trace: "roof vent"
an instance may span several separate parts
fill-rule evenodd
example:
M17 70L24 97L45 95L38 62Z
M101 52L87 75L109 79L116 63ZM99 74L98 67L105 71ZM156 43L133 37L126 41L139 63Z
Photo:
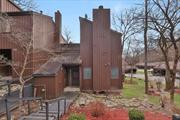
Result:
M86 13L85 15L85 19L88 19L88 15Z
M103 9L103 5L101 5L100 4L99 9Z

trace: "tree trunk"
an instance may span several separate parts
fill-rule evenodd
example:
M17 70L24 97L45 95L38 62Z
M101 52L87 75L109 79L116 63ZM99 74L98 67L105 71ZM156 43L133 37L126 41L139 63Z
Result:
M165 78L166 86L165 87L165 91L167 91L171 90L171 81L172 83L171 79L171 75L170 70L166 69Z
M24 97L23 96L24 84L21 84L20 86L20 90L19 97L20 99Z
M175 86L176 74L177 70L177 66L179 57L179 53L178 49L175 49L175 56L173 68L172 76L170 77L172 77L171 88L170 95L172 104L174 102L174 98Z
M175 81L176 75L172 75L171 90L170 93L171 102L174 103L174 98L175 86Z
M23 98L23 94L24 84L25 84L22 76L19 77L20 86L20 90L19 97L20 99Z
M144 44L145 58L145 62L144 66L145 64L144 68L145 82L145 94L148 94L148 80L147 65L147 46L148 48L147 43L147 32L148 28L147 30L148 24L147 19L148 15L147 8L148 4L147 6L147 0L145 0L145 17L144 32Z
M133 79L132 81L133 77L133 69L131 65L131 73L130 82L132 85L133 81Z

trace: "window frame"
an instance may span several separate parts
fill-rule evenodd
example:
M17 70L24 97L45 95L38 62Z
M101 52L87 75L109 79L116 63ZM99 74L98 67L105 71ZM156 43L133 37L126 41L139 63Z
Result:
M86 80L91 80L92 78L92 68L90 67L84 67L83 70L83 79Z
M115 80L113 79L119 79L120 77L120 69L117 67L111 67L111 79Z

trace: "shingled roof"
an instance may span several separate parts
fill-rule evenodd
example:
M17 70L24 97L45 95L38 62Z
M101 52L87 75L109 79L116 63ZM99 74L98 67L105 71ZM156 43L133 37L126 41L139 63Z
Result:
M37 77L38 76L55 76L62 67L64 65L79 65L81 64L81 60L79 54L69 54L65 53L67 54L63 54L50 59L51 60L49 60L36 71L34 72L33 76Z

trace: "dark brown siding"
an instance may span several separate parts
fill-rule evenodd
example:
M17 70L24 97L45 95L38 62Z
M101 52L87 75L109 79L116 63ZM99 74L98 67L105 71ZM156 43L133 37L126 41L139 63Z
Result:
M93 86L94 90L106 90L110 89L110 72L111 54L111 49L110 30L110 9L94 9L93 12Z
M56 79L55 87L54 87L56 90L56 97L60 96L64 91L64 85L65 87L64 78L64 72L65 71L61 70L57 73L55 80ZM52 87L53 87L53 86L52 85Z
M32 27L32 16L30 15L25 15L23 16L14 16L12 17L10 16L13 22L13 24L11 26L11 31L13 34L9 33L1 33L0 36L0 49L11 49L12 51L12 60L15 64L15 67L18 73L19 73L22 68L22 64L24 59L23 50L19 44L19 42L14 42L18 40L15 40L20 38L21 40L23 39L30 40L31 36ZM32 63L29 63L25 72L24 76L32 74ZM17 75L15 71L12 72L14 73L12 73L14 77L17 77ZM31 59L33 58L29 57L29 61L31 61ZM13 33L18 33L16 34Z
M50 51L49 49L53 46L54 46L54 32L55 28L54 27L54 23L51 17L40 14L33 13L33 38L34 42L33 49L34 47L33 62L33 71L37 70L40 66L46 62L50 57L48 54ZM38 48L38 52L36 51Z
M39 91L36 96L41 96L41 94L46 94L42 97L45 97L45 99L51 99L55 98L55 86L54 88L55 84L55 76L51 76L47 77L49 76L46 76L42 77L38 77L34 79L34 84L36 89L37 87L37 91ZM43 93L42 88L46 90L45 93Z
M35 77L34 80L34 85L36 89L36 96L43 97L46 99L54 99L58 97L63 93L64 89L64 72L60 70L56 75L52 76L45 76ZM45 93L42 92L42 89L45 89Z
M86 19L82 18L80 18L80 28L81 32L80 37L81 38L80 43L81 43L80 46L80 54L82 61L83 59L80 71L81 78L80 82L81 80L81 89L84 90L91 90L93 89L92 85L93 81L92 79L88 80L84 80L83 77L84 79L83 73L83 69L86 67L88 67L92 69L92 41L93 37L92 39L92 22Z
M12 60L16 63L20 63L22 67L22 65L24 58L22 54L23 50L19 50L20 48L20 46L14 46L13 39L17 39L21 36L24 36L20 39L30 40L33 39L33 52L30 56L28 61L29 63L27 67L28 69L26 70L24 75L30 75L49 59L49 55L47 54L51 51L47 51L53 46L55 46L54 39L54 34L55 28L54 23L51 17L44 15L36 13L23 13L16 15L14 12L12 16L8 16L12 19L13 23L11 26L11 32L14 33L19 33L19 35L13 35L10 33L1 34L0 36L6 36L6 38L4 38L0 39L0 44L1 42L0 49L6 48L12 49ZM22 70L21 69L21 67L17 66L18 71ZM14 72L13 71L13 76L15 76L16 77ZM38 52L37 50L38 48Z
M22 11L20 9L13 4L8 0L0 0L0 12L13 12Z
M55 26L55 25L51 17L45 15L33 13L33 35L34 45L34 49L39 48L49 48L55 45L53 44L54 40Z
M111 80L111 86L114 88L122 88L122 62L121 55L122 57L121 52L121 34L114 31L111 31L111 67L118 67L119 69L119 79L115 79Z

